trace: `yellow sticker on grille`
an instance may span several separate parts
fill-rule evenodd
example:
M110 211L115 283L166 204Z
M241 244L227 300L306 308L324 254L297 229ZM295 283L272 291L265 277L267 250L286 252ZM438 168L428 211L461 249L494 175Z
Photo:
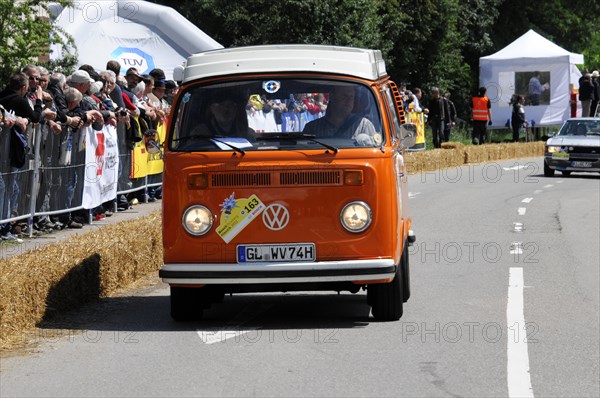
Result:
M254 194L247 198L241 198L237 199L234 197L235 193L232 193L221 205L222 211L219 225L216 229L217 234L227 243L228 243L257 217L266 207L258 197Z

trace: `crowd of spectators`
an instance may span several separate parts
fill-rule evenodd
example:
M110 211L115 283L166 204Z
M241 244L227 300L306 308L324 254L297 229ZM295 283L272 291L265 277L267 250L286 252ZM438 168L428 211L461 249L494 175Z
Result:
M99 131L107 124L115 126L122 123L128 141L131 145L140 140L149 131L153 131L164 122L170 110L172 100L178 89L176 82L167 79L163 70L156 68L146 74L140 74L136 68L129 68L123 77L119 62L112 60L107 63L105 70L98 71L89 65L83 65L67 77L59 71L50 72L43 67L31 64L12 74L7 82L0 82L3 87L0 93L0 134L16 132L15 137L22 137L25 146L32 141L36 125L45 125L47 131L57 135L64 134L76 134L84 127L90 126ZM0 148L9 157L0 159L0 220L5 220L19 216L18 205L23 188L19 184L16 174L25 167L18 159L19 148L15 145L16 139L11 135L8 148ZM38 234L64 228L81 228L89 219L89 211L66 212L60 214L34 218L33 229ZM161 189L157 188L133 193L128 196L122 195L114 199L92 210L92 217L99 220L113 215L113 211L125 210L142 199L151 202L161 198ZM0 238L4 240L20 242L19 233L26 233L27 223L7 222L0 225ZM77 177L74 173L66 178L64 209L69 210Z
M431 88L431 96L427 103L423 103L422 90L416 86L412 91L407 89L403 83L400 87L403 99L404 109L408 112L422 113L424 123L427 123L432 129L433 142L435 148L441 148L441 143L450 141L452 127L456 126L457 116L456 108L453 101L450 99L451 93L446 91L442 96L438 88L434 87Z

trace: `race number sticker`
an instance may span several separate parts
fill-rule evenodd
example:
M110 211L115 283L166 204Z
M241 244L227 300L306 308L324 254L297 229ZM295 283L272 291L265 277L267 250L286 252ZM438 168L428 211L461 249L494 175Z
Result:
M220 223L216 230L219 235L227 244L257 217L266 207L254 193L248 198L235 198L233 192L230 197L226 199L221 205L222 211L220 219Z

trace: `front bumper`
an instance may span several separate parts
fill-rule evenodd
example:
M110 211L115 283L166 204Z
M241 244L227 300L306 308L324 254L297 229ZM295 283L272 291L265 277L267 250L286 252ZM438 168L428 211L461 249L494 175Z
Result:
M249 284L282 283L340 282L345 281L370 281L394 278L396 271L396 267L392 259L376 259L372 260L328 261L305 263L255 263L251 265L239 264L164 264L158 275L166 283L176 285L218 284Z
M569 171L592 172L600 172L600 159L599 155L571 153L567 159L553 158L550 153L545 153L544 159L547 165L552 169L559 171ZM580 167L581 162L585 162L590 164L590 167Z

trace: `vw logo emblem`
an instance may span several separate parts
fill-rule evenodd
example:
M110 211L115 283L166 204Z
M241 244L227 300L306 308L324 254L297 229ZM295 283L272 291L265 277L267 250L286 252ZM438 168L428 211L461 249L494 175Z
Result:
M268 206L264 211L262 215L263 222L266 227L274 231L280 230L286 227L290 219L289 212L286 207L277 203L275 203Z

